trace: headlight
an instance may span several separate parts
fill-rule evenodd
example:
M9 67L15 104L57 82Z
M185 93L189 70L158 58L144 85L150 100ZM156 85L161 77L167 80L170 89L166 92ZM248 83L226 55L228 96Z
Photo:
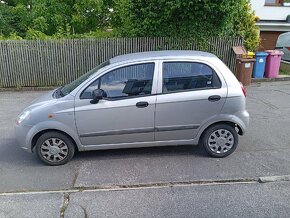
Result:
M20 114L17 120L17 124L19 124L29 117L30 111L25 111L21 114Z

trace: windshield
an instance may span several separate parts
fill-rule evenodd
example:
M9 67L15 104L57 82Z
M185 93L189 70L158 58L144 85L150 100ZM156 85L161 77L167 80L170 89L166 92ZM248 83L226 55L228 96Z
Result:
M70 93L83 82L89 78L89 77L100 69L110 64L110 62L108 61L105 62L99 65L83 75L78 78L72 82L66 85L61 88L59 93L61 97L68 95Z

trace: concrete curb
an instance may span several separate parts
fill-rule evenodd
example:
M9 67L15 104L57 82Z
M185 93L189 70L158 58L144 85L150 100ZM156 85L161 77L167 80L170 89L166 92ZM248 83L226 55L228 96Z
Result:
M290 81L290 76L282 76L284 77L270 78L254 78L252 79L252 83L268 82L284 81Z
M259 177L258 182L263 183L275 182L286 181L290 181L290 175L286 175L282 176L273 176L263 177Z

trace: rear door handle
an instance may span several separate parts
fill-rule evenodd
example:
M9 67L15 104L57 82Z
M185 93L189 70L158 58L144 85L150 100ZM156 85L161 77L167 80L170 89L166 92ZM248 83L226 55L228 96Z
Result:
M136 107L140 108L144 108L148 106L150 104L147 102L144 101L136 103Z
M207 99L212 102L219 101L221 98L222 97L218 95L215 95L211 96Z

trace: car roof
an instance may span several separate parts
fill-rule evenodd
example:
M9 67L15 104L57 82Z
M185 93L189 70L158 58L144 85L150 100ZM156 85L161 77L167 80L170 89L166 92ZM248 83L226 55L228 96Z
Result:
M210 58L218 58L213 54L209 53L200 51L184 50L167 50L165 51L156 51L144 52L134 53L123 55L117 56L111 59L110 58L110 63L114 63L130 61L145 60L154 60L163 59L184 58L203 58L201 59Z

